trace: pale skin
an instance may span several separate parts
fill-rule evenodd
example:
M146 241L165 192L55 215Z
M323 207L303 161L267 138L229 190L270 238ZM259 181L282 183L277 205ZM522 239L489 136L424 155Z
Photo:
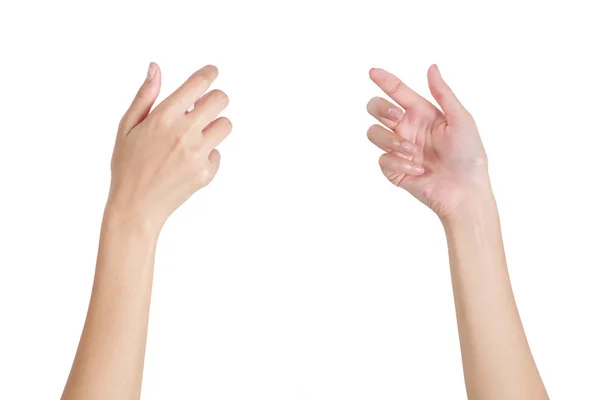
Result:
M178 89L152 110L160 89L161 73L158 65L151 63L146 79L119 125L113 156L111 185L102 225L95 277L88 313L71 372L62 396L63 400L140 399L156 243L165 220L195 192L211 182L219 169L220 155L216 148L232 131L231 121L219 116L228 104L227 95L217 90L207 92L217 75L216 67L207 66L196 72ZM372 99L366 108L382 124L371 127L368 132L369 139L386 153L380 157L381 170L392 183L407 190L439 216L446 231L467 394L471 400L540 400L548 398L529 348L513 296L505 259L498 215L487 171L487 159L475 122L443 80L436 65L428 71L429 87L441 111L386 71L375 69L370 72L372 80L398 104L379 98Z
M548 396L529 348L513 295L504 252L498 213L488 174L486 155L474 120L442 78L437 65L432 65L428 72L429 89L441 110L416 93L395 76L381 69L371 69L370 77L396 104L382 98L374 98L367 104L367 111L381 123L370 127L367 134L371 141L385 152L379 159L381 170L390 182L405 189L438 214L446 233L466 388L469 400L547 400Z
M214 148L227 137L233 127L227 118L218 117L228 104L228 97L220 90L207 91L217 76L217 68L206 66L192 75L183 85L151 111L161 86L161 72L157 64L151 63L145 81L119 125L113 156L111 185L102 225L95 277L87 317L72 369L62 396L62 400L132 400L140 397L146 342L156 242L162 227L168 216L195 192L212 181L219 167L220 153Z

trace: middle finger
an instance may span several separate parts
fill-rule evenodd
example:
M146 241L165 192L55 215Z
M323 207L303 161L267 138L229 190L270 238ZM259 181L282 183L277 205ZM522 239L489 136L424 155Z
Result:
M416 144L385 128L379 125L373 125L368 129L367 134L370 141L378 147L386 152L398 152L413 156L419 154L419 149Z
M388 128L394 131L404 116L404 111L400 108L388 101L380 97L375 97L368 102L367 107L367 112Z

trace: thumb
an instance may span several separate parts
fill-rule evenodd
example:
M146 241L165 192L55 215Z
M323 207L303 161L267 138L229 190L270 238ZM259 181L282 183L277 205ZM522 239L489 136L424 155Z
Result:
M442 109L442 110L447 117L449 121L463 118L469 115L467 111L443 79L439 70L436 64L433 64L428 71L428 82L431 93Z
M119 129L121 133L126 134L147 117L160 91L161 81L161 74L159 66L156 63L152 62L149 66L146 79L138 91L129 108L122 118Z

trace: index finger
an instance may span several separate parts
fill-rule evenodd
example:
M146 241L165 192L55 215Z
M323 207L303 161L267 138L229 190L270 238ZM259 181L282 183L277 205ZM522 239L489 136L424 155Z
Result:
M217 77L218 71L216 67L211 65L207 65L194 73L177 89L168 97L163 102L161 105L168 108L175 108L179 110L183 113L198 99L205 93Z
M419 103L428 101L426 100L411 89L398 78L392 74L380 68L374 68L370 70L370 76L374 83L378 86L397 103L405 109L413 107Z

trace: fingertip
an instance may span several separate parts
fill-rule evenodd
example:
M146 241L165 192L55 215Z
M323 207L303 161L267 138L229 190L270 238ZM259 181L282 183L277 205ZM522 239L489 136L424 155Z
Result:
M161 72L160 68L158 64L154 62L150 62L149 65L146 80L142 86L146 92L148 96L153 98L153 102L155 101L160 91L161 87Z
M160 67L154 62L150 62L147 69L146 78L139 88L129 108L121 119L121 128L125 134L126 134L144 119L147 117L160 91Z
M156 65L152 62L151 62L148 67L146 78L147 81L151 81L154 77L156 69Z
M386 169L389 164L390 160L391 159L389 158L394 156L388 153L385 153L380 156L378 161L380 166L382 169Z
M159 75L160 77L160 68L157 63L153 62L150 62L148 67L146 79L148 82L155 80Z
M233 125L230 119L226 117L221 117L223 121L223 122L227 128L227 129L230 133L233 129Z
M384 70L380 68L371 68L369 72L369 74L370 78L374 80L384 72Z
M441 77L441 75L438 67L437 64L433 64L429 67L428 71L428 75L429 79L430 79L437 76Z
M369 114L373 115L373 113L376 107L376 98L371 98L366 105L366 110L367 110Z
M382 128L380 125L374 124L367 129L367 135L370 139L374 133L379 129Z
M188 81L208 80L212 83L216 79L218 75L218 69L215 65L208 64L199 69L192 74L188 79Z
M223 91L219 89L216 89L212 91L212 96L218 101L222 104L226 106L229 104L229 98L227 94Z
M215 65L209 64L208 64L201 69L206 72L210 75L215 77L218 76L219 71L217 67Z

